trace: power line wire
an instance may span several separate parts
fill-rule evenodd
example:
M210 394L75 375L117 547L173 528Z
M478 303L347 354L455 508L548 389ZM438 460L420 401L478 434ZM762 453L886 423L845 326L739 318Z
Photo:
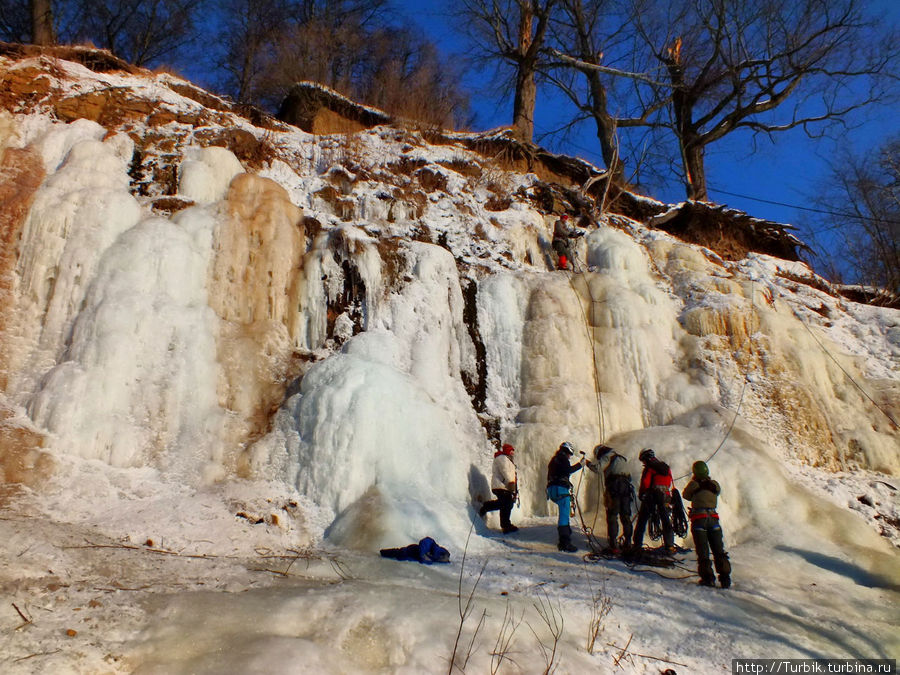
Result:
M803 206L765 199L732 192L710 186L710 190L731 196L747 199L758 202L806 211L829 215L863 220L867 220L900 225L900 221L891 220L870 216L840 212Z
M793 306L791 309L793 314L801 323L810 335L827 356L832 360L850 381L867 399L891 421L895 428L900 428L900 423L866 391L842 365L813 332L806 322Z
M900 225L900 221L881 218L874 216L868 216L798 205L736 193L708 185L709 190L730 196L746 199L762 203L838 217L872 221L888 224ZM568 139L566 144L593 156L598 156L597 152ZM551 131L543 130L535 124L535 129L544 137L550 136L560 130Z

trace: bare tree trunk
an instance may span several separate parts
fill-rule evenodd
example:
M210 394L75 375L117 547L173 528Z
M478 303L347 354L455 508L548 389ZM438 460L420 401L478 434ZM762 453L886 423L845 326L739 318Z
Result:
M533 69L520 68L517 77L514 101L513 122L513 130L516 136L525 141L531 142L534 134L534 122L533 118L536 101L536 95L537 89Z
M681 59L682 40L678 37L673 44L667 48L666 54L659 57L666 66L673 88L673 92L671 101L676 135L678 139L685 179L686 194L688 199L704 201L708 199L704 159L704 145L699 137L693 121L694 106L696 102L696 94L686 86L684 68Z
M606 88L600 80L599 74L595 71L585 72L589 83L591 94L591 113L596 125L596 134L600 144L604 161L611 174L619 178L624 175L622 163L618 155L616 136L616 120L609 114L608 109Z
M30 0L32 23L32 42L37 45L43 46L56 45L56 38L53 25L53 20L51 4L51 0Z
M608 112L608 99L607 90L598 71L594 69L580 68L588 83L590 111L596 125L596 135L600 144L603 158L607 168L612 175L621 178L624 173L618 153L616 134L617 120ZM593 29L595 22L586 15L582 0L564 3L571 19L577 46L577 53L580 60L590 64L599 65L602 58L602 52L595 48ZM592 14L592 18L596 19L596 14Z
M704 156L704 145L692 144L682 148L683 161L686 178L686 189L688 198L697 201L708 201Z
M519 26L518 49L520 56L516 77L513 112L513 130L517 137L529 142L533 139L534 127L533 115L536 102L536 87L534 67L534 59L531 55L532 35L534 16L529 4L523 4Z

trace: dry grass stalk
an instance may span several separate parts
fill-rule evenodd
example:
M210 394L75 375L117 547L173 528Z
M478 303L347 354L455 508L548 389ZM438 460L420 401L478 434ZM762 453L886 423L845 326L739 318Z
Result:
M542 640L535 629L529 623L528 625L537 640L538 646L545 663L544 675L549 675L554 672L559 665L556 660L559 644L564 628L564 621L561 607L558 598L555 607L546 592L542 590L542 594L534 606L539 616L549 631L551 637L546 641Z
M597 639L602 630L604 621L611 611L612 607L612 600L605 591L605 588L595 589L591 586L591 607L589 627L587 643L586 647L589 654L593 654Z
M494 647L491 653L491 675L496 675L505 660L515 663L510 654L513 643L513 639L516 632L523 619L521 614L517 620L511 609L508 598L507 601L504 616Z
M459 621L449 665L448 675L452 674L454 667L458 668L461 672L465 672L465 668L473 651L477 636L484 624L487 612L483 611L473 631L461 664L457 664L457 655L459 651L461 639L465 624L474 609L474 595L487 567L487 559L482 565L475 579L473 586L466 596L465 602L463 602L463 579L469 543L473 528L470 528L466 543L460 568L457 599L458 603Z

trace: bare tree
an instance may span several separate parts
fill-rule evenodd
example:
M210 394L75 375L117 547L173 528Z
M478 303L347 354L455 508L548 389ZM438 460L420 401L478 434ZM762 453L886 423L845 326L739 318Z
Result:
M73 0L79 21L75 29L75 38L89 40L133 64L141 66L158 63L165 58L171 59L195 38L195 19L202 0Z
M54 27L52 9L50 0L30 0L30 4L32 23L32 42L37 45L47 46L56 44L56 37Z
M217 68L224 75L222 83L230 94L241 101L275 105L296 80L313 80L345 91L359 62L359 55L366 43L367 34L386 22L387 0L226 0L223 4L222 57Z
M844 215L831 215L819 218L814 230L820 247L828 251L823 257L831 277L840 279L845 274L850 281L900 294L900 137L894 137L868 153L856 154L846 151L839 153L831 165L830 173L816 196L816 203L820 210Z
M828 125L843 122L851 112L870 103L884 102L896 91L898 46L897 31L888 29L866 14L864 0L678 0L665 9L651 0L636 0L636 25L640 35L666 69L671 90L670 105L671 127L678 139L687 196L705 201L707 193L704 153L708 145L739 129L766 134L802 127L809 135L822 134Z
M548 48L549 55L543 66L543 75L568 98L578 112L566 125L571 127L584 120L593 120L605 165L620 177L624 174L617 132L620 128L655 125L655 116L666 106L665 86L654 89L645 86L645 96L638 96L639 90L623 91L622 82L662 85L653 75L646 72L646 64L638 65L638 52L633 48L634 32L630 17L623 3L613 0L560 0L559 9L551 23L551 33ZM611 109L610 98L614 99L615 112Z
M11 42L27 42L32 39L33 29L31 7L20 0L0 0L0 40Z
M346 0L342 2L317 2L290 0L229 0L224 41L226 51L221 68L228 91L239 100L276 109L295 82L306 80L324 84L355 100L381 108L394 115L416 120L430 126L448 127L468 122L468 99L459 87L460 73L453 64L442 63L435 46L411 28L390 23L386 0Z
M273 37L289 18L290 4L285 0L223 0L221 7L223 20L220 42L223 53L216 69L221 73L220 84L237 100L243 102L255 99L258 82L265 71L265 55Z
M376 32L369 41L369 69L358 95L360 99L392 114L439 128L458 128L468 123L469 100L459 87L461 72L452 64L442 60L435 46L410 29L383 29Z
M471 38L487 59L498 59L510 65L514 69L513 118L512 125L515 133L522 139L531 142L534 134L534 112L537 94L537 84L536 77L551 15L557 0L464 0L461 14Z

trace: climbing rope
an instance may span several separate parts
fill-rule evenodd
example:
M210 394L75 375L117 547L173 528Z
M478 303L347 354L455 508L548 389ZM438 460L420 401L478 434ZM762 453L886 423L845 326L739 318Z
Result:
M830 351L826 348L799 314L792 306L791 309L794 315L809 333L817 344L823 351L838 367L856 388L877 408L891 421L895 428L900 427L896 419L867 393L856 381L845 368L841 365ZM783 296L779 290L779 295Z
M572 273L567 275L567 280L578 304L591 348L593 372L593 380L596 401L599 436L601 443L604 438L603 406L599 383L599 374L597 370L596 347L592 332L594 306L594 302L589 283L587 285L591 306L591 321L589 321L584 309L581 297L574 284L574 276L576 272L577 260L573 254L572 259ZM577 496L580 491L584 476L583 472L579 478L577 487L572 494L572 508L578 515L582 529L592 549L598 552L602 549L599 542L593 533L599 513L599 506L602 502L602 475L598 481L598 508L595 512L593 523L589 527L585 521ZM584 274L583 269L580 274Z
M738 403L735 409L733 418L724 435L721 441L714 451L704 460L708 464L724 445L732 431L740 414L746 388L749 378L750 359L748 358L747 366L744 374L741 391L739 397ZM751 306L755 313L755 281L751 278ZM748 350L753 354L753 345L752 332L748 336ZM692 475L690 472L674 479L675 480L681 480Z
M721 441L714 451L706 458L705 462L708 464L724 445L735 425L736 421L740 415L740 411L744 396L744 394L748 380L747 373L745 375L739 398L738 404L735 410L733 418ZM681 480L692 475L690 472L674 479L676 480Z
M588 293L591 304L591 321L589 322L582 303L581 298L574 284L574 270L576 263L573 255L573 274L567 274L567 279L571 289L576 298L577 303L582 315L583 322L591 348L593 371L593 378L597 408L599 435L601 443L605 436L604 430L603 417L602 397L599 386L599 374L597 370L596 353L596 347L592 332L593 320L594 302L589 283L587 283Z

